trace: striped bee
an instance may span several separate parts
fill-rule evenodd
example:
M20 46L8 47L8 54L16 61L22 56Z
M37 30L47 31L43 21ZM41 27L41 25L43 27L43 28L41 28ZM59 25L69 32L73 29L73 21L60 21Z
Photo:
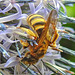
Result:
M21 60L24 64L35 65L33 64L37 63L40 58L44 57L44 56L46 53L49 45L52 49L56 50L60 51L60 50L56 48L56 40L58 39L59 35L56 27L57 21L57 11L56 10L52 10L50 13L48 18L47 21L45 20L43 16L36 14L32 14L27 17L27 21L29 25L33 30L33 31L32 35L34 33L36 37L36 41L38 45L34 44L33 45L33 46L26 41L25 43L23 40L20 41L21 43L24 47L28 47L30 51L26 52L25 55ZM22 27L19 28L22 29ZM27 32L29 32L28 30Z

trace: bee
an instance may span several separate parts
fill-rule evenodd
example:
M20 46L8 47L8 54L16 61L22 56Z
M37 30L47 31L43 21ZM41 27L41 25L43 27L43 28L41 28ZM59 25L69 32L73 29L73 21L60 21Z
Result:
M36 14L32 14L27 17L27 21L29 25L33 30L33 31L32 35L34 33L36 37L36 41L38 45L34 44L33 45L33 46L26 41L25 43L23 40L20 40L21 44L25 47L28 47L29 49L29 51L25 53L25 56L20 60L25 64L33 65L38 62L39 59L43 58L47 51L49 45L52 49L56 50L60 51L60 50L56 48L56 40L58 39L59 35L56 27L57 21L57 11L56 10L52 10L50 13L48 18L47 21L45 20L43 16ZM18 28L22 29L24 28L20 27Z

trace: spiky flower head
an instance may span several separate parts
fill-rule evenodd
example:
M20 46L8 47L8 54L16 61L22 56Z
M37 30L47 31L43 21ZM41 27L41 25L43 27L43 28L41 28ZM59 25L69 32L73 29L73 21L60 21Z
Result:
M0 74L4 75L8 75L12 74L16 75L16 74L20 75L24 74L28 75L32 74L33 75L40 75L38 74L45 75L50 75L55 73L56 74L63 75L74 74L74 72L70 71L69 71L71 67L74 67L75 69L75 63L68 60L62 57L61 56L61 52L67 53L71 55L75 55L75 51L69 49L65 47L61 46L60 45L59 40L60 42L61 38L65 38L69 40L71 40L75 42L75 37L74 33L75 33L74 29L73 29L69 27L62 27L62 24L67 23L75 23L75 19L67 16L66 13L67 13L64 4L75 3L75 1L73 0L54 0L0 0L0 33L0 66ZM56 41L56 46L57 47L53 48L49 46L46 53L44 57L40 59L39 60L35 65L32 65L28 67L28 65L27 65L22 62L21 61L21 57L22 59L29 49L27 46L27 48L23 48L23 45L26 46L24 41L28 41L31 46L36 45L38 45L37 41L35 39L35 35L37 35L37 33L34 34L32 28L31 29L27 22L27 17L31 14L37 14L42 15L46 21L52 9L53 11L54 9L56 10L58 15L57 19L58 21L56 27L59 34L59 36L57 40ZM61 8L62 6L63 10L62 12ZM52 30L50 29L49 29L50 31ZM25 70L26 68L26 72ZM23 28L20 28L21 27ZM26 29L27 28L29 29Z

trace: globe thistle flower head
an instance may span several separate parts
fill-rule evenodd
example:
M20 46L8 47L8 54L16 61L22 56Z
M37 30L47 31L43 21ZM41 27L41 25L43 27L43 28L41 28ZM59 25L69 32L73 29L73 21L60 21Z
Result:
M49 75L53 74L64 75L74 74L74 72L70 71L71 66L72 67L75 68L75 63L66 59L61 56L61 53L65 53L70 55L74 55L75 57L75 51L65 47L61 46L59 42L63 39L61 38L67 38L65 39L71 40L75 42L75 32L73 28L67 27L62 26L62 24L67 23L75 23L75 19L66 15L67 12L66 11L65 4L71 4L75 3L75 1L73 0L60 0L62 1L56 0L8 0L0 0L1 3L3 3L0 8L0 74L4 75L8 75L12 74L14 75L19 74L23 75L21 74L31 75L29 74L36 75ZM39 19L40 19L41 24L36 24ZM63 12L61 9L62 6ZM44 19L44 23L43 21ZM42 27L42 31L41 29ZM38 16L35 16L36 15ZM37 25L39 26L36 26Z

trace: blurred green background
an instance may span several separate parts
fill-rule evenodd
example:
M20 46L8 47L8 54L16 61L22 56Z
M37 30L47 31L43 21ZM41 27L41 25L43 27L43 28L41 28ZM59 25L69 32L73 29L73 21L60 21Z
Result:
M71 49L75 51L75 42L71 41L72 40L62 39L60 42L61 45L70 49ZM74 17L75 19L75 4L72 5L74 6L70 6L66 5L67 12L67 16L72 17ZM70 60L74 62L75 62L75 56L70 55L63 53L62 52L62 56L69 60ZM69 24L65 24L62 26L71 27L75 30L75 23L67 23ZM71 68L71 71L75 72L75 68Z

